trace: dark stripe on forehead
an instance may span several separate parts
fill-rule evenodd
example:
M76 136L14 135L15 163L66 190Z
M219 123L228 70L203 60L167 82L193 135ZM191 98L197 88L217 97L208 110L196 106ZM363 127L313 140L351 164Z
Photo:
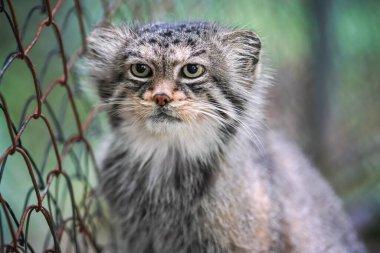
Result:
M240 114L245 110L245 106L247 101L248 100L237 94L231 89L230 90L229 84L226 80L218 78L219 77L212 76L212 80L214 81L215 85L222 93L227 100L230 101L233 106L238 114Z
M190 46L191 47L195 47L196 45L196 40L192 38L188 38L186 41L186 45Z
M171 37L173 35L173 31L171 30L167 30L162 32L158 35L165 37Z
M153 38L151 38L147 41L149 42L147 43L154 44L158 43L157 39Z

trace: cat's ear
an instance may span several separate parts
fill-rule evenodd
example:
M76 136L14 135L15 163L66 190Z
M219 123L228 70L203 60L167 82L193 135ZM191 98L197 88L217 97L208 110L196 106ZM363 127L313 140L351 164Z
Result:
M120 69L122 65L120 62L123 57L123 51L128 42L131 41L132 33L129 27L125 26L118 26L116 27L109 23L101 23L100 25L96 26L87 39L87 45L86 60L84 65L89 75L92 79L91 83L96 85L99 96L103 99L109 98L113 91L115 81L119 77Z
M257 34L251 31L247 30L239 30L227 33L223 37L223 42L227 47L229 51L226 53L230 56L229 58L234 60L234 63L238 65L237 67L245 69L248 71L254 71L260 59L261 43L260 39Z
M88 46L86 55L89 60L98 61L102 62L107 63L119 52L122 46L127 42L128 38L131 34L130 29L124 26L114 27L111 23L103 22L94 28L90 34L87 40Z

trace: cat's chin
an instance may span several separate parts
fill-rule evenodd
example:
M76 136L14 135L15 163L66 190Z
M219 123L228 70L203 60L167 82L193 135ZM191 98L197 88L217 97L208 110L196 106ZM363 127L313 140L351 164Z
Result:
M145 125L148 131L154 134L159 134L161 135L166 134L171 135L178 131L181 126L183 123L181 119L168 115L163 115L159 114L150 117L146 120Z
M180 118L173 116L170 115L165 113L160 113L153 115L149 117L149 120L153 122L154 123L158 124L163 123L167 124L174 123L178 123L182 121Z

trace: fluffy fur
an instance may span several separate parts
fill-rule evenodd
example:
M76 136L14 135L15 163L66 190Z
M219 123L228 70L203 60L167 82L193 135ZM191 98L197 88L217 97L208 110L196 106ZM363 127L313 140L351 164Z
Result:
M193 22L174 24L161 23L138 26L118 26L106 25L96 28L89 38L88 69L102 103L106 105L112 129L102 166L101 188L110 206L118 236L116 252L151 253L172 253L305 252L312 253L365 252L348 221L339 201L329 187L303 157L300 151L278 135L266 129L263 108L268 80L261 71L261 42L254 32L231 29L207 22ZM181 71L186 64L200 64L206 69L200 78L191 79L184 77ZM157 105L153 98L156 87L166 87L171 95L172 101L164 106ZM152 69L152 77L138 78L131 73L132 64L145 64Z

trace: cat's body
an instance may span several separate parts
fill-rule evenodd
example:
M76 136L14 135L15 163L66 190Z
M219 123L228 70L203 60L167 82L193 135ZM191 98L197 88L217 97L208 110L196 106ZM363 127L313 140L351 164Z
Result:
M98 93L104 103L109 105L112 129L101 171L102 190L110 206L118 236L118 252L149 253L191 253L322 252L365 252L342 209L341 204L328 186L303 157L299 151L277 134L266 129L263 110L265 89L268 83L261 71L259 55L261 44L256 34L249 31L237 31L206 22L201 23L159 24L128 28L107 26L95 29L89 40L89 54L90 72L97 86Z

